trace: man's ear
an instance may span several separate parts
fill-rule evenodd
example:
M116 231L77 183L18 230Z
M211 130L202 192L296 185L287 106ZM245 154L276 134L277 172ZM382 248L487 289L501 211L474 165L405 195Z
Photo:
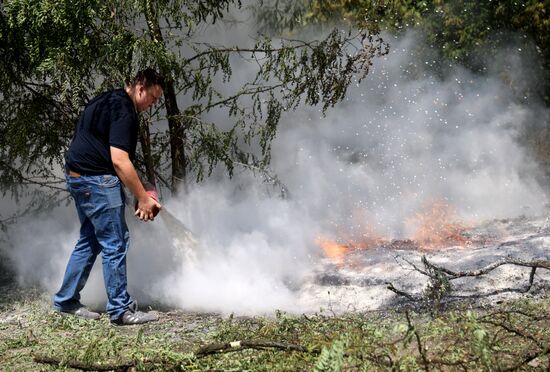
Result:
M138 92L141 94L143 94L145 90L145 89L144 85L140 84L139 83L136 87L138 88Z

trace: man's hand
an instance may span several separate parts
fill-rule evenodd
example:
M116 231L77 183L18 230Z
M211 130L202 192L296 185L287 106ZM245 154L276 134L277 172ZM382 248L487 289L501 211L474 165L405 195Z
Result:
M155 217L162 208L161 204L159 203L151 197L147 196L144 200L138 200L137 210L136 208L135 214L140 220L145 221L153 221Z
M141 221L152 221L161 208L160 204L148 195L140 180L127 152L112 146L110 148L111 157L115 171L122 182L128 188L138 201L138 205L135 214Z

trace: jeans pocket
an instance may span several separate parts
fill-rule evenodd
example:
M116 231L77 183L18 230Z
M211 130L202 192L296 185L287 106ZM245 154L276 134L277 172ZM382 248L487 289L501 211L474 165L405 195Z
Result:
M105 187L115 187L120 184L120 181L118 177L113 175L102 175L100 181L102 186Z
M120 187L107 187L109 188L104 188L105 196L106 194L108 204L108 208L117 208L123 205L122 191Z
M79 206L86 207L91 201L91 197L93 189L90 185L82 184L72 184L68 187L71 195L75 201L77 207Z

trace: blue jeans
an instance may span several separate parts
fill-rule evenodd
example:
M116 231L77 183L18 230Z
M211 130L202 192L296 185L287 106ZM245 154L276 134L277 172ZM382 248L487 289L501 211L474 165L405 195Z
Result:
M96 258L98 254L102 253L103 273L108 300L106 309L111 319L118 319L129 307L133 300L127 292L127 280L126 259L129 243L129 234L124 215L124 195L120 181L117 176L109 175L66 177L67 188L74 200L81 225L80 232L80 237L69 259L61 288L53 297L54 308L60 311L70 311L81 307L80 298L80 292L84 287Z

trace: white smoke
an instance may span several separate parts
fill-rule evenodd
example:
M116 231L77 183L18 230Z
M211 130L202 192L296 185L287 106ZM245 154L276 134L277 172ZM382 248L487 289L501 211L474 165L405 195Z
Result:
M462 218L477 220L540 212L547 199L535 179L536 166L516 140L520 131L532 120L536 120L529 106L516 103L512 91L496 76L477 76L464 69L456 68L440 79L424 65L429 62L420 60L413 51L420 41L411 33L401 39L392 42L392 52L382 61L377 61L371 75L362 85L351 91L347 100L324 118L312 113L297 123L295 117L290 129L284 128L274 147L274 165L298 200L311 195L322 202L328 214L335 213L338 224L350 225L350 212L363 211L375 217L375 222L391 236L403 236L403 221L427 202L442 198L453 206ZM283 159L276 154L286 154Z
M374 230L388 238L407 237L410 233L404 221L431 203L441 199L456 209L458 217L469 222L539 213L548 200L536 178L536 166L516 140L519 134L535 117L533 105L519 103L512 90L498 75L480 76L458 66L439 76L432 72L431 64L414 51L423 42L412 32L399 39L391 39L391 54L376 61L368 79L350 89L346 100L323 116L317 109L305 108L285 114L273 146L272 168L290 192L287 199L278 198L272 188L245 172L236 174L233 180L212 179L195 186L182 199L166 201L166 208L186 225L200 240L196 260L187 259L176 243L178 232L157 221L147 224L130 221L132 236L128 267L131 294L148 303L157 302L186 309L252 314L270 312L275 309L303 312L297 291L322 254L314 242L318 235L359 234L366 230ZM12 238L15 249L10 253L21 279L40 282L53 293L60 284L66 262L78 234L75 212L71 208L54 211L57 217L31 221L17 228ZM84 293L84 301L100 307L105 297L98 264ZM235 71L242 76L248 76L247 66L242 65ZM520 54L515 58L517 70L525 67Z
M241 179L197 187L184 199L173 203L176 212L202 239L205 258L193 267L185 264L160 287L165 298L180 306L221 311L256 312L279 308L296 311L298 299L288 282L299 283L318 257L319 252L313 241L318 234L360 233L366 229L373 229L389 238L409 236L405 221L434 201L443 200L457 210L457 218L473 223L488 219L540 213L547 199L535 178L536 166L517 141L518 133L533 117L529 107L515 102L513 92L496 76L477 76L459 66L438 79L412 49L420 42L413 33L392 42L392 52L383 60L376 61L372 73L366 81L350 90L349 98L325 117L315 110L304 110L286 115L273 146L273 169L291 193L287 200L265 198L261 191L266 185L250 186L248 180ZM246 185L239 190L236 185Z

